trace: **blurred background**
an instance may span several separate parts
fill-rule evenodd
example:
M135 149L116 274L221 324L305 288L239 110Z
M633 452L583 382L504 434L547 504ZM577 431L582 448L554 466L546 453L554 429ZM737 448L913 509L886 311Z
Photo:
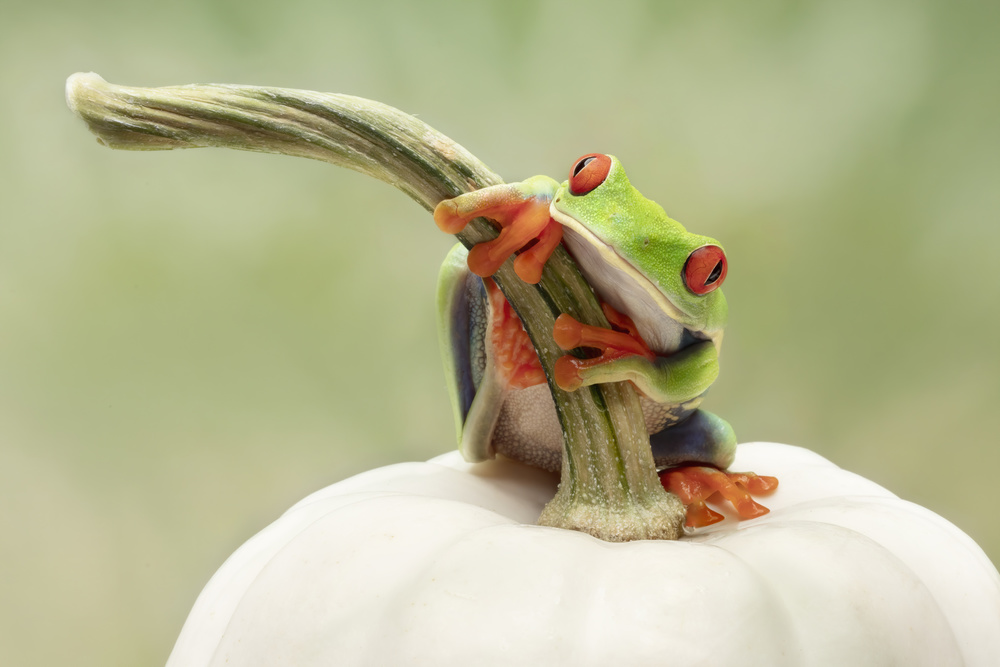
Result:
M433 298L438 266L451 244L419 207L388 186L316 161L217 150L129 153L102 149L63 103L63 80L75 71L96 71L111 82L143 86L219 82L295 87L371 97L415 114L458 141L510 181L541 173L563 179L575 157L594 150L616 154L638 188L693 231L721 239L731 260L726 291L731 310L720 376L705 406L730 420L742 441L769 440L805 446L952 520L1000 561L995 479L1000 462L996 407L1000 399L1000 186L1000 4L854 0L731 2L365 2L188 0L167 4L3 0L0 27L0 507L0 665L162 665L197 593L230 552L300 498L347 475L392 462L424 459L453 448L453 426L437 349Z

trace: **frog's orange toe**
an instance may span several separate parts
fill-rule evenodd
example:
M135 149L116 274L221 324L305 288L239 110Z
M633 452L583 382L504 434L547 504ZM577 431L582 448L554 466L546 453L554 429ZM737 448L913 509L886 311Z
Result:
M491 241L478 244L473 247L469 252L468 258L467 262L470 270L476 275L484 278L492 276L500 267L509 255L509 253L497 252L495 244Z
M554 378L558 386L565 391L574 391L582 386L583 380L580 374L580 365L582 360L576 358L569 355L565 355L556 360L553 370Z
M559 347L564 350L569 350L581 346L583 341L582 334L583 325L569 315L564 313L559 315L555 321L553 331L553 338Z
M450 234L454 234L460 232L466 225L468 221L459 214L458 207L454 200L443 200L437 205L433 213L433 217L440 230Z
M754 495L765 495L774 491L778 486L778 482L777 478L770 476L761 476L751 472L743 473L734 473L730 472L726 473L731 480Z
M698 528L714 524L724 519L723 515L709 508L704 501L697 501L687 506L686 520L685 525L692 528Z
M541 276L544 265L544 261L539 261L535 256L523 254L515 258L514 263L514 269L516 274L523 282L531 284L536 284L541 280Z

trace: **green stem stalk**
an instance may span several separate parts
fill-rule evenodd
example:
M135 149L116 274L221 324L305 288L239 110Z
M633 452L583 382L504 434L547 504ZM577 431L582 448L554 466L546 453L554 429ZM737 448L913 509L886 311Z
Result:
M429 211L443 199L502 182L501 178L459 145L421 121L392 107L356 97L287 89L228 85L194 85L158 88L135 88L110 84L94 73L73 75L67 82L67 104L85 121L100 143L115 149L154 150L213 146L314 158L364 173L397 187ZM680 535L684 511L677 497L664 491L657 477L637 396L629 383L606 384L570 392L561 391L552 381L552 366L563 353L552 339L553 320L563 312L586 324L608 327L594 294L561 246L549 261L538 286L526 284L516 277L509 259L493 277L521 319L540 357L564 432L564 453L560 488L539 519L540 524L583 531L605 540L674 539ZM469 248L498 234L493 224L479 217L456 237Z

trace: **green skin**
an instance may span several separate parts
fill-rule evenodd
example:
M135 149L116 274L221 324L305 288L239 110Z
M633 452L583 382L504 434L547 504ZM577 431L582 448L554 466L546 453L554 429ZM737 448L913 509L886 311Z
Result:
M568 181L561 184L543 175L517 183L498 185L461 196L448 203L463 218L517 209L526 203L536 206L548 205L550 216L564 227L563 241L602 301L631 318L657 357L652 361L638 355L608 362L580 372L584 385L629 380L641 391L655 459L659 468L683 462L705 463L723 468L730 464L735 450L735 435L726 421L698 408L701 398L718 375L718 355L728 308L721 288L699 296L686 287L682 273L690 252L705 245L719 245L714 239L690 233L631 185L618 159L611 157L612 166L604 182L585 195L573 195ZM513 393L497 382L491 368L488 345L473 332L472 363L480 362L475 398L467 410L462 404L454 374L470 364L468 348L460 352L451 344L470 333L456 330L454 314L456 307L468 307L468 302L455 298L472 277L464 266L465 250L458 245L444 265L440 279L439 304L442 341L463 452L471 461L491 458L497 451L551 469L559 457L536 455L537 442L513 444L504 441L511 421L519 421L517 411L503 405ZM521 440L545 440L530 433L539 419L535 414L525 418L532 422ZM547 438L550 449L559 436Z

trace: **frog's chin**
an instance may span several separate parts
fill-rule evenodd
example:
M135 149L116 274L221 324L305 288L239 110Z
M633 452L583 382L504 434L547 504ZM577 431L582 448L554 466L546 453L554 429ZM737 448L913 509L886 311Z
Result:
M721 332L706 333L683 323L688 318L650 281L611 248L572 220L564 222L561 215L557 220L564 225L564 241L584 276L604 302L632 319L646 343L658 354L669 354L683 347L689 338L712 339L718 347L721 342Z

